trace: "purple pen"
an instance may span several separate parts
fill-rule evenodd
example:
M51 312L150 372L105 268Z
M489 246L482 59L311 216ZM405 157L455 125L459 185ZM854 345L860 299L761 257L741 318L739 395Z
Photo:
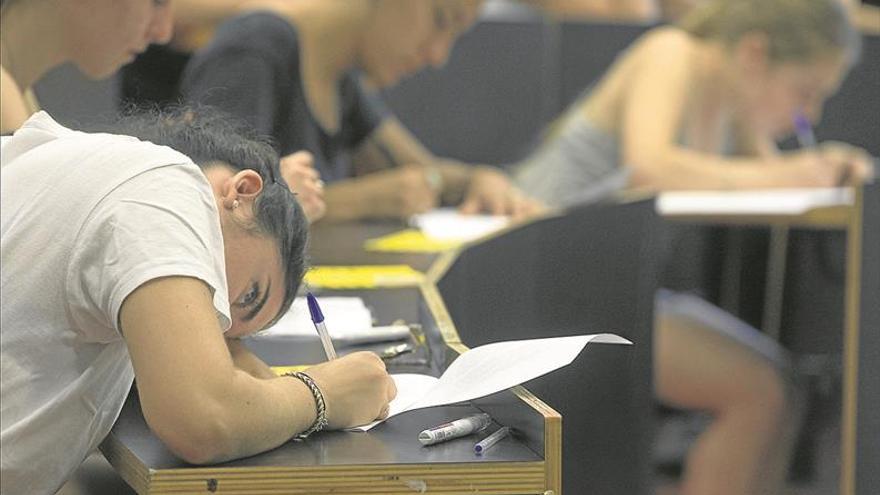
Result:
M793 118L796 139L801 148L811 148L816 146L816 140L811 123L804 113L798 111Z
M310 291L307 295L307 303L311 318L319 336L328 360L336 359L337 356L331 339L324 322L324 317L317 300L313 294Z

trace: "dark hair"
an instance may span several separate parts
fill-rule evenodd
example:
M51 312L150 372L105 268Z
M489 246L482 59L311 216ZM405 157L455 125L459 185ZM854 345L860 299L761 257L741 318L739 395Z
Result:
M255 229L258 233L277 240L285 277L285 293L281 309L273 322L287 311L295 298L306 269L305 252L308 240L308 225L304 212L280 174L278 155L268 143L256 137L254 132L244 124L213 108L188 106L162 109L127 108L109 129L109 133L129 135L159 145L167 146L186 155L202 168L219 162L240 170L253 170L259 173L263 182L263 189L255 201Z
M844 53L852 64L859 59L861 51L861 36L852 24L841 0L712 0L693 9L679 24L685 30L697 38L718 40L726 44L733 44L746 33L756 31L765 33L769 39L769 53L772 60L779 62L810 62L832 50Z

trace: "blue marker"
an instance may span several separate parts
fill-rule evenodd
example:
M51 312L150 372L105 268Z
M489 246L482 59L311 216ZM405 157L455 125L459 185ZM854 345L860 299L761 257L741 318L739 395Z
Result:
M325 318L315 297L310 291L307 295L307 302L311 318L313 322L321 341L328 360L332 360L337 358L337 356L327 329L324 322Z

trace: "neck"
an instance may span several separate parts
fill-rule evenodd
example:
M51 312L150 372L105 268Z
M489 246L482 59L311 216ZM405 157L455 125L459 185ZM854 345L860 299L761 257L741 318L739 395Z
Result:
M355 67L357 63L357 47L361 41L371 8L368 1L358 0L305 0L291 5L290 15L299 33L302 46L302 63L308 66L319 79L329 82L337 81L343 73Z
M43 7L47 2L18 1L11 4L4 10L0 23L0 52L2 56L0 63L6 69L22 90L26 90L36 82L50 69L65 62L67 58L60 42L60 35L64 24L57 22L58 18L53 9Z

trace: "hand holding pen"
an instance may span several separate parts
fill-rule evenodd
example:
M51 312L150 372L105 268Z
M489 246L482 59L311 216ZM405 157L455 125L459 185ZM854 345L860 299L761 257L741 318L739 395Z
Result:
M348 354L338 359L326 326L324 317L317 300L313 294L307 293L307 302L312 320L322 343L328 361L308 368L306 372L316 383L323 395L326 405L327 429L344 428L363 425L377 419L384 419L389 413L390 402L397 394L396 384L387 373L384 364L376 354L369 352L356 352Z
M820 185L837 186L839 187L873 181L875 169L869 156L863 149L840 142L828 142L818 145L811 123L804 113L798 112L793 118L795 136L801 148L809 153L804 157L808 159L805 163L812 165L812 161L819 160L818 166L827 168L829 170L818 170L816 176ZM829 173L835 174L832 182L821 177Z

